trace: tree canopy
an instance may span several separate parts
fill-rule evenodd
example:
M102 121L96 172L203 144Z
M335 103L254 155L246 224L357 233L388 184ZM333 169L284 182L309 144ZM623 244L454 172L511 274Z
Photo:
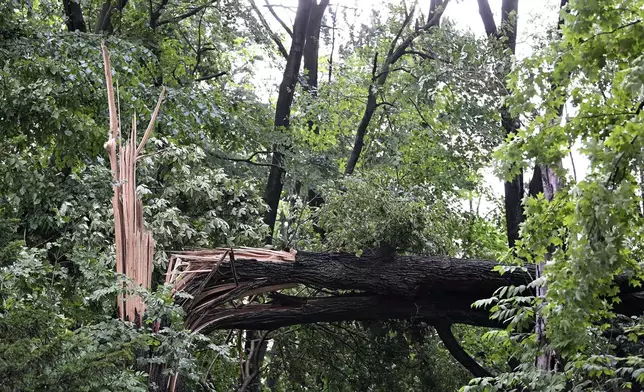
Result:
M8 391L643 391L644 378L644 124L644 0L544 1L536 15L528 13L534 2L473 0L387 1L372 5L332 1L186 0L11 0L0 3L0 387ZM148 286L120 266L122 223L145 227L156 244ZM147 126L160 93L164 97L148 143L129 130ZM112 172L124 162L123 146L139 146L131 175ZM122 312L123 298L140 297L146 309L134 319ZM142 203L136 219L119 221L129 202L122 188ZM102 61L102 44L110 54L111 71ZM465 28L457 9L477 24Z

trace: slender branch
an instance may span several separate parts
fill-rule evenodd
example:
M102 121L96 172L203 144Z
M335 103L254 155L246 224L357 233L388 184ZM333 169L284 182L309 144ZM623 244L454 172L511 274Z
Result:
M601 32L594 35L582 41L582 44L594 39L600 36L605 35L609 35L614 33L625 28L627 28L640 23L642 22L642 19L638 19L633 21L626 24L620 26L610 31Z
M293 37L293 33L292 31L286 23L278 16L273 7L274 6L270 4L269 5L268 0L265 0L266 4L266 6L269 10L269 11L285 30L291 38Z
M415 3L414 6L411 11L407 15L396 35L392 41L388 52L388 57L390 57L393 53L396 47L397 42L405 29L409 24L414 13L415 9Z
M394 107L395 109L395 105L391 103L387 102L381 102L376 104L376 108L382 106L387 106Z
M257 15L260 21L263 26L267 31L272 40L274 41L278 48L278 50L282 56L286 59L288 58L288 52L280 39L277 34L273 32L254 0L249 0L251 5L251 6Z
M198 82L200 81L204 81L218 78L222 76L227 75L227 73L226 71L222 71L211 75L205 76L196 79L194 80Z
M192 9L185 13L175 17L165 20L160 21L155 25L158 26L164 25L166 24L179 22L190 17L195 15L201 11L209 7L213 2L212 1Z
M411 102L422 121L422 124L426 126L431 128L428 121L427 120L422 113L419 107L415 101L410 98L409 99L410 103Z
M217 158L230 161L247 163L253 165L257 166L270 167L274 167L278 169L283 170L281 166L275 164L269 163L265 163L255 162L251 160L258 154L267 154L271 151L260 151L254 153L250 156L246 158L241 158L229 157L217 154L212 154Z

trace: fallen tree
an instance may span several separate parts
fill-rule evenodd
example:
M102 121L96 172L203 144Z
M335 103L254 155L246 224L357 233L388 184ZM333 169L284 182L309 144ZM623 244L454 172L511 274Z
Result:
M449 325L456 323L490 327L503 327L503 321L490 319L488 310L472 308L471 304L478 299L489 298L499 287L526 285L534 278L534 265L501 275L493 270L497 263L489 260L471 260L434 256L364 255L360 257L348 254L274 251L259 249L218 249L209 251L186 252L174 255L168 273L168 281L194 298L183 302L188 313L186 322L191 329L204 332L220 329L250 329L267 330L298 324L360 320L419 319L433 325ZM641 314L644 309L644 294L629 286L627 277L619 276L615 283L621 287L620 302L614 310L625 315ZM300 286L311 288L307 296L283 294L279 291ZM269 301L258 303L247 300L263 294Z

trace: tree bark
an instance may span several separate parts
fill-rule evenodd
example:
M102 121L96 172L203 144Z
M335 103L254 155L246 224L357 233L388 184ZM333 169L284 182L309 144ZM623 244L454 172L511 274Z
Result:
M479 9L479 13L483 22L486 32L487 36L491 37L496 36L497 32L497 28L494 19L488 0L478 0Z
M196 297L188 303L187 326L193 330L207 332L217 329L253 329L264 330L299 324L361 320L414 319L419 317L433 325L437 323L459 323L491 327L503 327L503 322L489 319L489 312L484 309L473 309L470 305L477 299L488 298L500 287L510 285L527 285L535 274L535 266L528 266L526 272L519 270L501 275L493 269L496 262L483 260L470 260L442 257L395 256L387 258L357 257L353 255L298 252L294 262L239 259L234 261L234 267L228 260L218 263L216 277L203 284L209 272L199 272L184 290ZM325 290L329 295L325 297L302 297L282 295L273 296L273 302L265 304L241 304L240 300L250 295L273 292L296 285ZM616 306L615 312L631 315L644 311L642 295L629 286L627 276L620 276L615 280L621 289L622 303ZM184 262L190 260L190 255L180 256ZM235 307L229 307L230 301L237 301Z
M66 17L66 25L69 32L79 31L82 32L86 32L87 30L85 21L82 13L82 9L80 4L80 0L63 0L63 5Z
M507 41L507 47L513 55L515 54L516 44L517 16L518 8L518 0L503 0L501 13L502 17L501 25L497 28L489 4L488 0L478 0L479 12L487 34L491 37L498 38L506 37ZM519 173L513 180L504 182L504 201L506 221L506 231L509 248L514 246L519 236L520 225L524 218L522 200L524 196L523 172L521 169ZM505 131L506 137L510 135L515 134L518 128L518 121L511 116L508 105L504 104L500 109L501 121L501 125ZM499 76L501 80L505 79L510 71L510 62L508 61L501 71Z
M309 18L314 0L299 0L293 31L293 39L279 91L274 122L275 128L279 130L290 127L290 113L296 84L299 72L306 39L306 35ZM282 178L284 173L283 165L284 161L284 155L279 144L274 144L271 164L272 163L266 187L265 200L269 208L264 220L269 228L269 234L266 240L268 244L272 243L276 219L283 186Z
M437 334L444 344L446 348L455 359L475 377L490 377L493 375L474 360L461 346L456 339L451 330L451 325L447 324L442 324L438 323L435 327Z
M110 0L106 0L103 5L100 12L95 30L95 33L99 33L104 32L109 34L113 33L114 28L111 20L113 11L122 12L123 8L127 5L128 0L118 0L114 1Z
M303 55L306 86L303 87L313 95L317 95L318 79L318 73L319 43L322 18L329 3L329 0L321 0L319 4L315 4L312 8L310 15Z

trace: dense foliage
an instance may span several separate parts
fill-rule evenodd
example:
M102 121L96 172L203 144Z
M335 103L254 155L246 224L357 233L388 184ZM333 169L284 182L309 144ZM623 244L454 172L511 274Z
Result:
M2 391L112 391L165 390L147 377L151 369L160 366L166 374L179 374L184 390L235 390L246 381L239 374L249 353L251 331L220 331L206 336L184 328L185 310L175 304L165 276L170 251L223 246L263 246L268 232L264 189L277 145L285 156L279 163L284 183L273 242L276 247L370 255L385 247L396 253L501 260L500 273L546 262L546 276L520 287L505 287L477 303L508 328L496 329L459 325L452 328L459 345L492 376L475 378L454 358L431 325L419 319L300 325L269 332L258 391L435 391L464 390L603 391L640 390L644 379L644 319L616 314L616 276L626 274L640 300L644 235L642 110L644 106L643 1L570 1L561 11L562 22L536 41L530 57L516 61L503 34L478 35L461 29L445 14L438 25L421 28L433 16L419 6L392 1L362 15L360 8L330 3L322 20L317 88L309 87L311 70L300 70L288 127L274 128L275 97L284 62L274 40L289 44L291 32L281 31L266 7L248 1L44 1L0 3L0 375ZM107 141L108 117L100 42L110 48L121 118L146 123L162 85L168 93L160 117L138 167L137 192L143 201L145 221L157 242L152 291L140 291L149 308L143 327L116 318L116 298L126 277L116 275L111 175L103 145ZM515 248L507 249L502 198L491 190L489 167L508 180L535 167L554 171L561 184L551 201L543 193L523 198L525 217ZM354 174L344 175L359 125L369 110L368 95L377 99ZM535 359L550 349L557 364L546 371L535 366ZM503 129L505 108L520 125L515 134ZM536 314L546 319L545 343L533 329ZM414 41L392 65L387 62L408 36ZM575 173L574 163L588 162L587 173ZM288 8L274 8L277 17L292 16ZM312 296L325 294L322 289L299 288ZM547 288L545 296L535 296L534 287Z

